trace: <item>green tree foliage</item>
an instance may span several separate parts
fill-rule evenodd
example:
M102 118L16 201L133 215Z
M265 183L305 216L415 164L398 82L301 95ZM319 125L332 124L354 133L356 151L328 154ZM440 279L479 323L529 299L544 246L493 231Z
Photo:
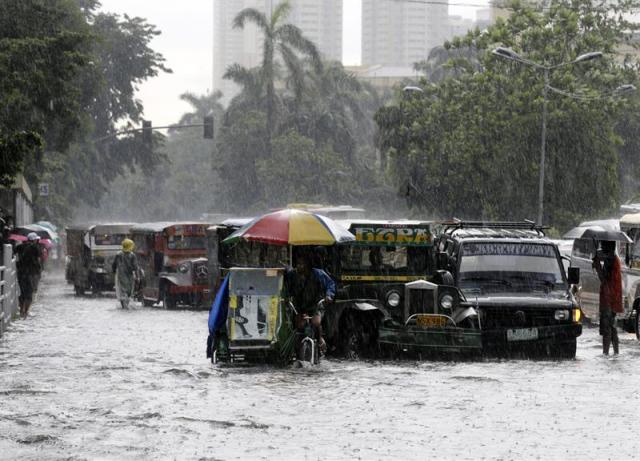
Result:
M264 54L261 66L254 69L247 69L237 64L230 66L224 76L241 86L241 92L233 98L225 113L217 148L217 164L227 209L255 211L296 201L347 202L362 204L374 202L386 189L377 170L376 152L373 140L376 128L372 115L382 102L376 91L347 72L340 63L320 61L316 47L294 26L286 23L289 7L288 2L281 2L269 18L254 9L242 10L233 23L240 28L248 21L253 21L264 35Z
M63 149L67 147L81 122L80 92L75 82L90 59L89 48L91 40L91 32L77 6L70 1L3 0L1 4L0 27L0 144L3 161L0 165L0 175L4 183L11 183L15 175L27 165L32 165L39 159L45 138L47 145L55 149Z
M545 193L545 221L560 227L574 223L584 216L596 216L611 210L619 200L618 168L620 164L619 147L624 140L617 129L623 114L628 113L633 102L613 97L597 98L626 83L635 83L637 66L628 59L621 59L618 50L638 27L624 19L635 1L622 1L614 7L589 0L553 1L549 8L539 11L520 3L512 4L513 14L506 20L500 19L485 31L474 31L446 46L452 49L478 50L478 60L461 66L460 55L454 53L460 71L434 79L435 85L424 84L424 93L398 93L396 103L378 111L379 145L388 160L388 174L410 207L438 215L490 219L519 219L536 216L540 151L543 81L542 74L538 69L494 56L490 51L498 46L510 47L525 58L548 66L570 61L585 52L603 51L603 59L554 68L550 73L550 86L584 96L578 100L550 92L548 105L547 162ZM638 129L629 116L628 134Z
M53 195L44 200L36 199L37 211L40 217L51 215L58 219L69 218L73 206L83 201L96 205L109 184L118 176L137 166L149 172L161 159L157 152L144 146L138 136L94 142L116 132L117 128L131 127L140 123L143 107L135 97L137 85L161 72L170 71L163 65L164 59L149 47L149 42L160 33L143 19L97 12L100 3L95 0L2 0L0 22L0 143L5 158L5 146L13 145L8 163L3 162L0 176L7 182L22 169L30 182L46 181L51 183ZM33 143L41 137L42 143Z

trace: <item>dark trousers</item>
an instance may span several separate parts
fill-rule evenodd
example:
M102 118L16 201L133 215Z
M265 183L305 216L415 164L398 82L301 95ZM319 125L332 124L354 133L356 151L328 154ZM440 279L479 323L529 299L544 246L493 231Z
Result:
M619 340L617 331L615 313L610 309L605 309L600 311L600 333L603 338L603 353L607 355L609 354L610 345L613 345L614 354L618 354L619 350Z

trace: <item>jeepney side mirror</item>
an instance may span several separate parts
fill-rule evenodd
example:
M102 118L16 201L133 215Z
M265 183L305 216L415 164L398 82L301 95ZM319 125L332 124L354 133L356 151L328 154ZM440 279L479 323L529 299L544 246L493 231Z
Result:
M569 267L567 270L567 275L568 283L571 285L575 285L579 284L580 280L580 268L578 267Z

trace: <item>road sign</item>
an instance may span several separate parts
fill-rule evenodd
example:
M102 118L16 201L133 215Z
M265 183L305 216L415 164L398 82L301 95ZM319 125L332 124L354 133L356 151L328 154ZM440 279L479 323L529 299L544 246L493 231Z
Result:
M49 194L49 184L47 183L39 183L38 186L39 195L42 196L48 196Z

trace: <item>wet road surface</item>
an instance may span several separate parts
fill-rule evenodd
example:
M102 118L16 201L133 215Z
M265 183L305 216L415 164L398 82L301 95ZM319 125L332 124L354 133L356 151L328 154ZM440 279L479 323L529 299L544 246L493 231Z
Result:
M576 361L552 362L519 360L454 363L446 362L368 362L326 361L316 370L246 366L213 367L205 358L207 312L171 311L139 307L126 312L117 308L115 298L76 298L62 279L48 275L28 320L14 322L0 342L0 459L299 459L636 459L640 450L640 346L633 335L623 333L619 357L602 358L597 330L587 329L580 339Z

